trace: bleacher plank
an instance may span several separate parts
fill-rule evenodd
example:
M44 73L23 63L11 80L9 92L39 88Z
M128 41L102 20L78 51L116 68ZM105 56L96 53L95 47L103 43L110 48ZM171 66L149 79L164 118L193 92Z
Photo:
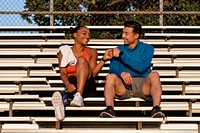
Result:
M184 130L188 130L192 132L192 130L198 130L198 125L196 124L192 124L194 123L190 124L190 123L186 124L180 123L182 124L178 123L179 124L161 124L161 128L160 126L161 130L171 130L172 133L174 130L182 130L180 129Z
M27 58L22 57L18 58L14 58L14 56L12 57L6 58L6 55L4 59L4 57L0 58L0 63L14 63L12 62L19 63L31 63L46 64L48 63L53 64L58 64L58 62L57 58L53 58L47 55L48 56L44 56L44 59L43 57L39 57L39 58L33 55L33 58L29 56L27 56Z
M17 130L22 129L20 130L24 129L23 130L27 129L31 130L32 129L39 129L39 126L36 124L35 123L31 124L23 124L25 123L21 124L12 124L8 123L10 124L3 124L2 126L2 130L9 130L7 129L12 130Z
M172 130L171 130L149 129L145 130L145 129L141 131L142 130L137 130L133 128L125 128L127 129L121 128L114 129L112 128L92 128L92 133L120 133L132 133L130 132L139 133L168 133L172 133ZM24 130L14 129L15 133L37 133L56 133L54 132L63 133L67 133L65 132L74 133L81 133L86 132L84 133L89 133L91 132L91 128L64 128L61 130L50 128L44 128L40 129ZM192 133L198 133L198 131L196 130L187 130L182 129L178 130L173 130L173 133ZM8 130L2 129L2 132L11 133L13 133L13 130L6 129Z
M163 118L159 118L143 117L118 117L110 119L111 118L107 118L91 117L65 117L65 119L61 122L64 123L68 122L72 123L73 122L78 123L82 123L84 122L85 124L89 123L93 123L93 124L98 122L99 123L106 124L115 122L113 123L123 123L121 122L130 123L136 123L136 126L138 130L142 130L143 123L150 123L154 122L157 123L161 123L163 122ZM59 122L54 118L56 117L35 117L33 118L32 116L32 118L36 123L39 122ZM61 127L56 127L59 128Z
M39 70L42 69L48 69L52 70L53 69L52 64L40 64L36 63L38 64L32 63L0 63L0 69L9 70L9 69L14 70L12 69L16 69L20 70L18 69L26 70L27 72L27 77L30 77L30 71L33 69Z
M18 48L19 50L23 49L21 48L23 45L23 48L31 48L30 51L31 49L32 51L33 49L34 48L38 48L36 49L34 49L35 50L39 49L38 50L41 52L42 52L44 48L49 48L47 47L55 48L55 47L57 48L61 46L62 44L62 43L57 41L53 42L41 42L37 41L39 42L30 41L26 42L20 41L19 40L15 42L14 41L0 42L0 47L5 48L3 49L13 47L13 49L16 48L14 49Z
M11 117L13 114L13 109L12 111L13 106L13 102L18 101L26 101L24 102L33 101L39 101L40 100L39 97L40 99L39 95L0 95L0 99L1 101L5 101L9 103L9 116Z
M194 63L190 64L186 63L178 63L164 64L158 64L154 63L152 67L153 70L165 69L164 68L168 70L173 69L176 71L176 76L178 79L179 75L179 71L183 70L187 70L196 69L200 70L200 63Z
M46 78L9 78L3 77L5 78L0 78L0 83L5 83L3 84L8 83L10 84L11 83L19 83L17 82L24 83L42 83L46 84L47 82Z
M18 52L14 52L10 53L6 52L1 52L0 54L0 58L6 58L4 57L9 58L17 58L15 57L22 58L32 58L35 64L36 63L37 63L38 58L57 58L57 53L55 52L27 52L29 51L25 52L20 52L20 51Z
M4 94L5 93L10 94L8 93L13 93L13 94L18 92L19 88L17 85L12 85L14 84L10 85L4 84L6 85L2 84L0 86L0 94Z
M18 122L16 121L21 122L32 122L32 121L31 117L6 117L2 116L4 117L1 116L0 118L0 122L4 122L2 123L9 122Z
M23 83L24 84L34 84L32 83L37 84L48 84L47 80L45 79L47 78L29 78L15 77L0 77L0 83L3 84L7 84L11 85L9 84L14 84L18 85L18 91L20 95L21 93Z
M200 38L200 34L198 33L146 33L144 34L145 38L162 38L166 40L168 40L172 38L175 38L177 39L180 38L178 39L183 38L186 39L184 38L193 39L199 39Z
M198 124L198 133L200 133L200 118L198 117L167 117L166 120L167 123L172 123L170 122L174 123L172 122L186 123L194 123Z
M160 78L162 84L163 83L170 83L170 82L172 83L176 83L178 85L179 84L180 85L184 85L192 83L199 83L200 79L198 78ZM48 83L51 84L62 84L64 83L60 80L49 80ZM99 83L105 83L105 80L96 80L97 85Z
M54 39L58 38L59 39L63 39L65 38L65 34L63 33L27 33L15 34L11 34L1 33L0 36L1 39L52 39L50 38Z
M174 63L174 60L178 58L199 58L200 55L199 52L194 52L196 51L188 52L183 51L179 52L154 52L154 58L171 58L171 63Z
M32 121L31 117L9 117L1 116L0 119L0 132L2 132L2 128L3 124L8 123L32 123Z

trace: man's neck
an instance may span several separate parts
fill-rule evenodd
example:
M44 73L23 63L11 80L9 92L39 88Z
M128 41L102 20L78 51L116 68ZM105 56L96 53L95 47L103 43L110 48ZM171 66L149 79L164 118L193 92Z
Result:
M135 48L138 43L139 40L137 38L131 45L130 43L128 47L132 49Z

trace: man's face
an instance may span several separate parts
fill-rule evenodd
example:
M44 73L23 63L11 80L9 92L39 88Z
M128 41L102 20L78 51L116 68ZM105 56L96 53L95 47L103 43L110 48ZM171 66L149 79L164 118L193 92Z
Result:
M130 45L131 44L132 44L138 39L139 35L139 34L133 32L133 28L129 27L125 27L123 30L122 38L124 42L124 44Z

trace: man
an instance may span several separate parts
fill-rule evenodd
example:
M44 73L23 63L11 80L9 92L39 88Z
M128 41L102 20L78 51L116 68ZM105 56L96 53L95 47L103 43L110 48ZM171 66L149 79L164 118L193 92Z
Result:
M104 93L105 99L106 107L100 115L100 117L115 117L114 106L114 98L123 99L134 97L139 97L148 101L153 101L153 108L151 113L151 117L164 117L164 115L161 111L160 108L162 89L159 74L156 72L150 72L151 62L153 57L154 51L153 46L144 43L139 41L139 38L142 31L141 25L137 22L133 21L128 21L124 23L124 27L122 36L124 43L124 45L119 46L112 51L113 57L110 61L110 71L106 78Z

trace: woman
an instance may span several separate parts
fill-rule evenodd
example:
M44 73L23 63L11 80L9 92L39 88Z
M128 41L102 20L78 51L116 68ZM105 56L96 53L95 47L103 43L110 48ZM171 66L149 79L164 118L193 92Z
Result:
M74 43L75 44L71 47L67 45L65 46L61 46L58 55L59 68L60 72L60 76L63 82L66 87L67 88L65 92L73 94L74 93L74 97L70 104L70 106L77 106L79 107L84 106L83 102L83 98L89 96L95 96L96 89L94 76L95 78L107 60L109 60L112 56L112 50L107 50L104 55L102 59L100 60L98 64L97 63L97 53L96 49L91 48L87 47L90 37L90 30L85 26L78 26L73 29ZM64 113L59 110L64 110L59 108L64 108L63 106L61 94L59 92L55 92L52 99L52 103L55 108L55 112L57 120L63 120L64 118Z

